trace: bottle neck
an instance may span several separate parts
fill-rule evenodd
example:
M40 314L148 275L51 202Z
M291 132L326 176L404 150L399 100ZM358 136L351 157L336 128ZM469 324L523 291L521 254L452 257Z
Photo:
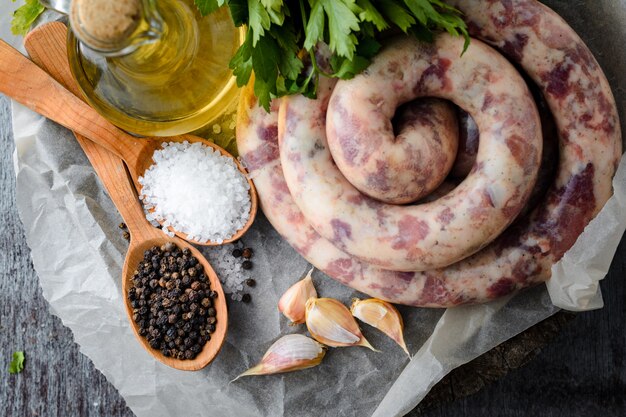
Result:
M102 55L109 57L116 57L131 54L145 45L159 41L166 30L166 25L158 9L156 0L73 0L71 5L69 14L70 24L75 35L85 46Z

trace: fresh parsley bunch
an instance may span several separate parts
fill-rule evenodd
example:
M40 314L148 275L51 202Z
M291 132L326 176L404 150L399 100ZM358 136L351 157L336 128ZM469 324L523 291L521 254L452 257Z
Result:
M319 75L344 79L352 78L368 66L372 57L378 52L380 45L377 39L382 31L393 29L417 36L421 39L430 40L435 30L444 30L456 36L463 35L466 40L466 49L469 42L467 29L459 11L440 0L194 0L202 14L207 14L224 5L229 6L235 26L248 26L247 37L230 62L230 67L236 77L238 86L246 85L254 71L254 91L261 105L268 111L271 98L300 93L308 97L315 98ZM331 73L324 73L316 63L315 54L319 41L328 45L332 54L330 61ZM305 62L311 62L311 66L305 66Z

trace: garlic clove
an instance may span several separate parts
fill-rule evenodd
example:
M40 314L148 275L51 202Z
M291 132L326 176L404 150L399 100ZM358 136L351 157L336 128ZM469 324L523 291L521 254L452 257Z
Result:
M291 334L282 337L272 344L259 363L238 376L234 381L244 376L261 375L267 375L300 370L310 368L318 365L322 360L325 355L326 348L316 341L306 336L298 334Z
M382 300L376 299L370 299L364 300L354 299L350 310L352 315L365 323L378 329L384 333L402 347L409 357L411 357L404 340L403 331L404 326L402 317L399 312L392 304Z
M329 298L310 298L306 303L306 324L309 331L313 338L319 342L332 347L359 346L364 346L376 351L369 343L362 334L358 324L347 308L337 300Z
M305 322L305 307L306 303L309 298L317 298L317 293L312 281L312 276L313 268L308 273L305 278L292 285L282 296L279 301L278 306L279 311L283 313L293 324L300 324Z

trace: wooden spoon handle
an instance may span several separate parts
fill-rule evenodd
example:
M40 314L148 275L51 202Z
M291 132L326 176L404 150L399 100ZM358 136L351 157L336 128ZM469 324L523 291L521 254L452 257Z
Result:
M126 224L134 241L164 236L161 232L153 228L146 220L135 190L127 174L123 161L114 154L77 133L75 133L77 140L86 154ZM35 29L26 36L24 43L26 49L34 63L46 71L56 80L79 98L80 91L77 83L73 77L69 68L66 44L67 28L62 22L51 22Z
M42 70L16 50L0 39L0 91L38 113L90 139L111 151L124 160L127 155L139 155L145 144L120 130L101 116L89 106L67 90ZM126 161L132 163L137 161Z
M67 27L64 23L56 21L44 24L34 29L27 34L24 39L24 46L32 61L47 72L52 77L69 91L77 97L82 99L82 93L70 70L67 48L67 37L68 31Z

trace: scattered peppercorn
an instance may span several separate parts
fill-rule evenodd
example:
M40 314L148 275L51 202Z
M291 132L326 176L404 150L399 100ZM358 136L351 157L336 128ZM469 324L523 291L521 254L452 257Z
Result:
M133 274L132 285L127 294L132 309L132 318L139 328L138 332L140 336L145 337L151 347L160 350L163 355L179 359L194 359L202 350L203 346L210 338L209 334L215 331L217 310L213 307L212 299L217 297L217 293L211 290L209 281L201 265L188 249L180 250L172 241L164 245L152 247L144 252L144 257Z
M251 261L247 260L242 263L242 268L246 270L248 270L252 269L253 265Z
M242 250L237 248L232 251L232 256L236 258L240 258L243 254Z
M251 295L247 293L244 293L242 297L242 301L245 303L247 303L251 302Z
M119 224L118 227L123 230L126 230L127 229L127 225L126 224L122 222L122 223Z
M250 278L247 278L245 282L247 286L251 287L255 287L256 285L256 281L254 279Z
M242 255L245 259L249 259L253 256L253 252L251 248L245 248L242 253Z
M126 230L123 234L123 238L128 241L130 241L130 233L127 231Z

